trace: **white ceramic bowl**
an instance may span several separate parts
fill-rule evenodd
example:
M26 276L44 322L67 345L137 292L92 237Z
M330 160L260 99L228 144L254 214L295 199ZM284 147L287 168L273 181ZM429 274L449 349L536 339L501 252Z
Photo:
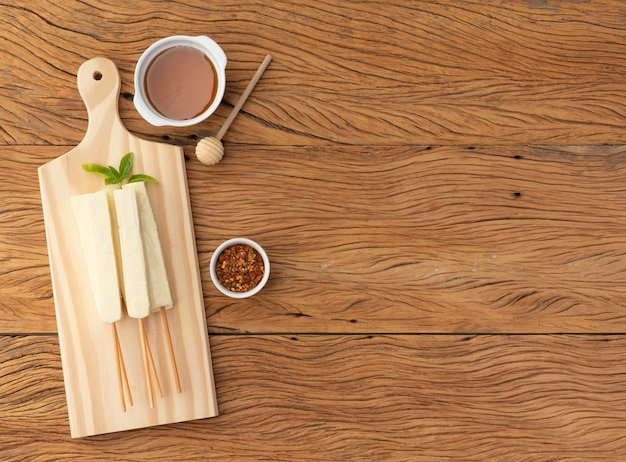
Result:
M144 51L137 63L134 75L134 85L135 89L134 104L138 112L146 121L155 126L169 126L184 127L194 125L205 120L217 109L221 102L225 91L226 83L225 71L227 60L225 53L215 41L205 36L170 36L157 41ZM186 46L194 48L204 53L213 64L217 74L217 84L216 96L212 103L205 111L194 118L183 120L170 119L159 113L150 103L145 92L144 84L146 72L151 62L161 53L175 46Z
M227 296L240 299L249 297L259 292L266 284L269 278L270 272L270 261L264 249L259 244L252 240L244 238L234 238L224 242L216 248L212 256L210 263L210 275L213 283L220 292ZM216 266L218 258L225 249L236 244L245 244L253 247L262 258L264 265L264 274L262 279L257 286L246 292L234 292L226 288L220 283L216 273Z

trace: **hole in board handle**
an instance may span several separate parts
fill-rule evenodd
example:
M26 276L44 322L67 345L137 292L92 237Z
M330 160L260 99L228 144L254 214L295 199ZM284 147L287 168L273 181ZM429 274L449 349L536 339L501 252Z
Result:
M92 76L94 80L98 81L102 79L103 75L100 71L94 71L93 75Z

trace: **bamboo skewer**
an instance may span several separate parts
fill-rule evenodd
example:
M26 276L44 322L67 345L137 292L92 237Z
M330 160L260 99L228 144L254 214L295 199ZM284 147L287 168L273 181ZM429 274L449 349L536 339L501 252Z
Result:
M172 342L166 311L166 309L162 307L160 311L167 342L168 351L176 388L177 393L181 393L181 388L177 365Z
M120 348L118 353L119 359L121 366L123 384L127 397L129 406L133 406L133 401L132 396L129 385L128 378L126 373L125 366L122 353Z
M146 381L150 408L154 408L154 399L152 387L152 383L149 363L147 351L147 347L148 347L146 335L142 319L139 318L137 319L139 327L141 342L144 367L144 373Z
M111 323L112 331L116 352L116 365L118 380L120 396L123 411L126 412L126 403L125 394L128 396L128 405L133 406L133 402L124 361L117 328L115 323Z
M112 331L116 352L116 368L118 380L118 385L120 397L121 404L123 412L126 412L126 406L124 392L124 384L122 375L122 371L120 359L120 349L119 340L117 335L117 331L114 323L111 323Z
M148 340L146 335L146 350L148 359L148 363L151 376L152 383L155 387L158 397L162 399L163 395L159 379L156 370L153 357L151 351ZM143 325L143 320L142 323Z
M150 385L150 392L152 392L152 387L153 385L159 398L163 398L163 395L160 383L149 343L145 329L143 319L138 319L140 330L143 351L145 351L145 357L146 363L143 370L147 371L147 380Z
M133 407L133 401L128 379L124 360L122 352L121 345L115 324L114 325L114 330L117 346L119 361L121 368L123 384L125 388L128 397L129 405Z

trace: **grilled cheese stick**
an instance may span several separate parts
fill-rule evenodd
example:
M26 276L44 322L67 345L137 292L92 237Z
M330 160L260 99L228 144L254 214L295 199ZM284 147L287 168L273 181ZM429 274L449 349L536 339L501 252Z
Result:
M118 189L113 192L120 239L120 256L122 264L123 284L123 290L128 316L135 318L144 318L150 314L150 303L147 274L138 207L134 189Z
M162 308L169 309L173 307L173 303L157 226L147 192L146 186L144 182L136 182L123 185L123 190L131 190L135 191L139 214L139 218L142 237L148 283L150 303L150 307L151 311L158 311Z
M81 245L86 262L90 282L98 315L102 321L112 323L118 321L122 318L122 310L120 294L120 283L116 260L116 255L111 222L111 216L106 189L93 193L74 196L71 200L79 230Z

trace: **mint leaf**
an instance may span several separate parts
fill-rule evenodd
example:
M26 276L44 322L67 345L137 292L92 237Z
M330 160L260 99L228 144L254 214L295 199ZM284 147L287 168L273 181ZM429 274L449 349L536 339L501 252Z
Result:
M129 175L132 169L134 160L134 153L130 152L124 155L120 161L119 168L119 172L122 177L125 178Z
M136 175L132 175L128 180L128 183L142 182L153 183L158 183L158 181L154 178L148 175L142 174L134 174Z
M158 183L156 179L148 175L142 174L136 174L129 177L134 163L134 153L129 152L120 159L119 170L112 166L104 166L97 164L83 164L82 167L85 171L105 177L105 185L111 185L118 184L122 185L125 179L129 183L141 182Z
M111 175L116 177L119 178L121 177L121 175L119 171L114 167L113 166L109 166L108 168L111 172Z
M85 171L106 177L110 177L111 176L111 172L109 168L98 164L83 164L82 167Z

